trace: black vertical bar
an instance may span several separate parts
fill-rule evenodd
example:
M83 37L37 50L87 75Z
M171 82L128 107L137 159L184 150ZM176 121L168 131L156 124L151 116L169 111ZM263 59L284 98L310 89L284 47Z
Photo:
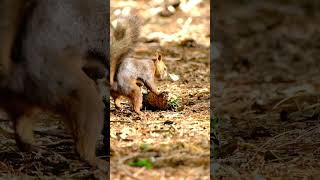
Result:
M103 98L104 106L105 104L104 113L104 126L102 131L103 135L103 152L106 152L103 154L107 154L107 158L108 166L109 170L107 176L109 180L110 178L110 101L110 92L108 92ZM108 2L106 4L108 9L106 18L107 24L108 27L106 27L108 32L108 37L105 37L109 40L105 42L108 44L106 45L107 57L109 59L106 59L107 63L109 61L110 63L110 33L110 2L109 0L105 0ZM106 80L108 80L110 69L107 69L106 76ZM109 88L106 90L109 91Z

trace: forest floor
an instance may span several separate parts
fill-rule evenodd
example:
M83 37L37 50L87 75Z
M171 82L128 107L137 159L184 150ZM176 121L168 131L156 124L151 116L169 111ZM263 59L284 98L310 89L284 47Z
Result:
M61 118L53 115L43 114L41 115L38 123L36 124L34 129L36 150L29 152L23 152L19 150L16 144L11 122L6 119L8 119L5 113L1 112L0 128L0 179L80 179L93 179L97 177L107 177L104 175L100 175L101 172L93 170L86 162L80 160L79 156L74 149L74 142L61 120ZM101 159L107 159L105 152L102 152L102 141L99 141L98 154Z
M111 109L111 179L176 179L180 178L187 179L209 179L210 151L210 138L209 134L210 128L209 108L210 92L210 65L209 61L210 53L210 31L209 27L210 19L210 10L209 1L205 1L194 7L190 12L186 13L179 10L167 17L162 17L156 13L162 6L152 1L111 1L112 19L115 12L125 6L135 9L141 17L143 22L141 37L141 41L131 56L137 58L154 58L156 50L160 50L164 56L164 60L171 74L176 74L179 78L176 82L169 78L165 80L156 82L160 91L167 91L182 98L184 109L180 111L155 111L143 110L144 119L139 119L128 102L123 102L124 110L115 110L112 100ZM129 166L133 162L141 162L143 167Z
M116 3L111 2L111 14L114 15L115 10L127 6L137 9L144 23L142 29L140 42L135 50L130 56L137 58L154 58L156 50L161 50L170 73L180 77L175 81L168 79L157 83L160 91L167 91L181 97L184 107L183 111L143 111L146 119L139 119L127 102L123 103L124 109L120 111L115 109L111 102L111 127L110 131L111 139L111 179L153 179L185 177L185 179L209 179L210 151L210 139L209 134L210 126L209 111L210 89L209 75L210 71L209 54L210 35L209 24L209 1L205 1L197 5L188 14L178 10L171 17L164 17L154 14L161 6L152 1L116 1ZM0 119L0 177L7 179L16 176L24 178L31 177L37 179L70 179L75 178L90 179L94 177L92 169L88 164L80 160L78 155L74 152L73 141L65 129L63 123L56 117L44 115L35 130L35 138L40 151L28 153L22 152L17 148L14 138L12 124L4 115ZM132 166L132 162L140 158L148 159L149 164L142 167ZM105 158L105 152L98 152L100 158ZM101 149L102 141L97 149Z
M271 179L275 178L286 179L320 179L320 126L319 121L320 103L320 65L319 61L320 53L319 49L320 35L320 13L315 9L320 6L314 1L270 1L225 1L215 5L214 44L212 48L216 54L213 70L215 75L213 103L216 117L213 121L218 121L217 134L218 139L214 140L216 148L215 154L216 158L212 164L213 177L217 179L250 179L254 178L263 179Z

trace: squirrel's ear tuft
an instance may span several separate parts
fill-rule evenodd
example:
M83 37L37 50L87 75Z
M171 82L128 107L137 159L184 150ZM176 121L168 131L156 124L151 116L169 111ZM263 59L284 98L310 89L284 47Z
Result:
M156 53L156 60L158 61L162 61L162 57L161 53L157 52Z

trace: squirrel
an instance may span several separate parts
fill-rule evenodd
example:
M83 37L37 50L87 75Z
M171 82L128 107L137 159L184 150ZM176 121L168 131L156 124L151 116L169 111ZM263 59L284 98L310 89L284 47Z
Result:
M167 76L167 68L162 58L161 54L157 52L155 59L141 59L141 60L130 58L124 58L118 68L117 74L114 82L110 89L111 96L113 97L116 108L121 108L120 101L120 97L128 97L133 104L134 111L139 115L141 115L141 111L143 96L141 90L141 86L144 85L152 92L158 95L160 94L157 89L155 82L155 79L164 80Z
M11 56L13 47L19 30L16 30L23 24L22 21L27 21L26 17L22 16L30 9L29 6L32 6L30 0L3 0L5 1L0 1L0 5L4 7L0 14L2 15L0 18L2 20L0 24L0 34L3 41L0 46L0 81L3 81L11 70ZM140 32L141 23L139 17L135 14L128 16L123 16L117 19L118 22L116 27L111 27L112 33L113 33L110 37L110 71L109 75L110 79L110 85L112 85L114 80L114 76L117 69L123 58L127 56L133 48L138 41L139 36ZM106 69L105 62L102 63L91 59L95 58L92 58L83 64L83 69L87 75L91 78L95 80L105 76Z
M110 80L110 86L112 86L114 82L114 78L118 68L122 61L131 51L138 41L139 35L140 35L140 31L141 23L137 15L133 14L135 15L133 15L129 17L121 17L117 20L118 22L116 26L117 27L112 27L112 31L111 32L112 34L110 38L110 75L109 73Z
M9 25L4 21L0 23L0 34L5 35L2 43L7 43L0 47L0 74L4 75L0 79L0 106L9 114L14 125L16 141L23 151L33 144L33 114L37 114L37 109L48 111L59 114L69 128L75 141L75 148L81 158L94 167L106 167L95 154L95 149L103 124L103 102L98 89L93 79L100 78L102 73L106 78L107 68L110 64L111 76L114 77L117 67L134 46L137 41L140 26L135 16L128 18L128 26L120 25L114 29L114 35L110 38L107 20L109 12L106 0L75 0L61 1L39 0L7 0L0 1L0 5L5 5L6 11L0 11L1 19L8 17ZM15 5L10 11L11 3L21 1L22 9ZM107 43L112 40L110 58ZM95 68L99 68L98 74L94 73ZM10 22L17 16L18 20ZM33 3L24 4L24 1ZM100 68L105 66L105 71Z
M23 16L31 8L28 6L33 6L32 1L30 0L5 0L0 2L0 4L4 11L0 13L2 15L0 18L2 20L0 24L0 34L3 41L0 46L0 81L3 81L9 73L11 71L12 51L18 33L19 33L17 29L21 28L22 21L27 21L28 16ZM118 22L116 27L111 26L110 47L110 71L109 75L110 79L110 85L112 85L114 80L114 76L117 68L121 62L133 48L138 41L139 36L140 32L141 23L139 17L135 14L128 16L123 16L117 19ZM107 62L102 63L91 59L95 58L90 58L89 60L83 63L83 69L88 76L94 80L99 79L105 76L106 69L105 65Z
M0 79L0 105L8 114L13 125L16 142L20 150L32 150L33 142L33 124L38 110L51 112L59 115L69 129L74 141L75 150L82 160L86 161L92 166L105 171L108 163L96 157L96 145L100 137L104 121L104 109L101 95L94 81L82 68L90 62L94 62L100 67L104 66L106 71L100 73L106 76L109 64L109 53L108 44L110 40L108 19L109 15L108 1L102 0L66 0L62 1L40 0L1 0L1 19L9 18L0 22L0 31L2 43L8 43L0 47L0 62L3 75ZM24 1L31 2L22 5L22 9L12 4Z

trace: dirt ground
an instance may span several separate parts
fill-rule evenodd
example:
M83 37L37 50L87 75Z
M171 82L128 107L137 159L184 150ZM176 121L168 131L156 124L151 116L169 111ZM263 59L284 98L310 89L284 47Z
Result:
M209 0L199 3L186 13L179 10L167 17L160 17L157 12L162 9L161 3L140 0L138 1L111 1L111 17L121 9L128 7L135 9L142 18L144 23L141 34L141 41L131 56L137 58L153 58L155 51L159 49L163 54L170 73L180 76L176 82L170 79L156 82L160 91L167 91L182 98L184 109L180 111L142 111L147 118L141 119L133 112L129 102L124 101L122 111L115 109L112 102L111 107L111 179L209 179L210 143L209 133L210 129L209 113L210 87L209 76L210 70L209 57L210 31L209 27L210 19L210 11ZM147 164L143 167L136 167L129 164L135 161L144 161L149 162L152 168L148 169Z
M320 7L317 1L289 1L237 1L226 1L216 4L214 44L213 48L217 56L214 60L214 72L215 76L213 101L216 117L212 120L218 122L217 131L213 140L216 147L215 154L216 158L212 165L213 178L220 179L320 179L320 155L319 151L320 135L319 115L320 109L319 101L320 75L319 71L320 13L316 10Z
M175 80L169 78L157 83L159 91L167 91L181 98L184 107L182 111L143 111L146 118L141 119L133 112L128 102L124 102L122 111L115 109L112 102L111 106L111 128L110 132L111 140L111 179L209 179L210 151L210 138L209 134L210 128L209 114L210 86L209 78L210 70L209 58L210 54L210 31L209 27L210 11L209 1L189 1L196 4L184 4L182 9L186 10L191 7L190 11L186 12L178 10L171 15L165 12L166 17L159 16L158 12L162 6L155 1L115 1L111 2L112 17L120 9L127 7L136 8L144 23L142 29L140 42L138 46L130 56L137 58L153 58L156 50L161 50L170 73L179 78ZM35 138L37 142L38 151L29 153L21 152L17 147L15 142L11 123L5 115L1 115L0 122L0 179L24 178L37 179L93 179L95 173L89 165L79 159L78 155L74 153L73 141L59 118L44 114L41 118L45 120L38 123L35 130ZM102 140L97 150L100 158L106 158L106 152L101 152ZM149 163L139 167L131 162L137 161Z

